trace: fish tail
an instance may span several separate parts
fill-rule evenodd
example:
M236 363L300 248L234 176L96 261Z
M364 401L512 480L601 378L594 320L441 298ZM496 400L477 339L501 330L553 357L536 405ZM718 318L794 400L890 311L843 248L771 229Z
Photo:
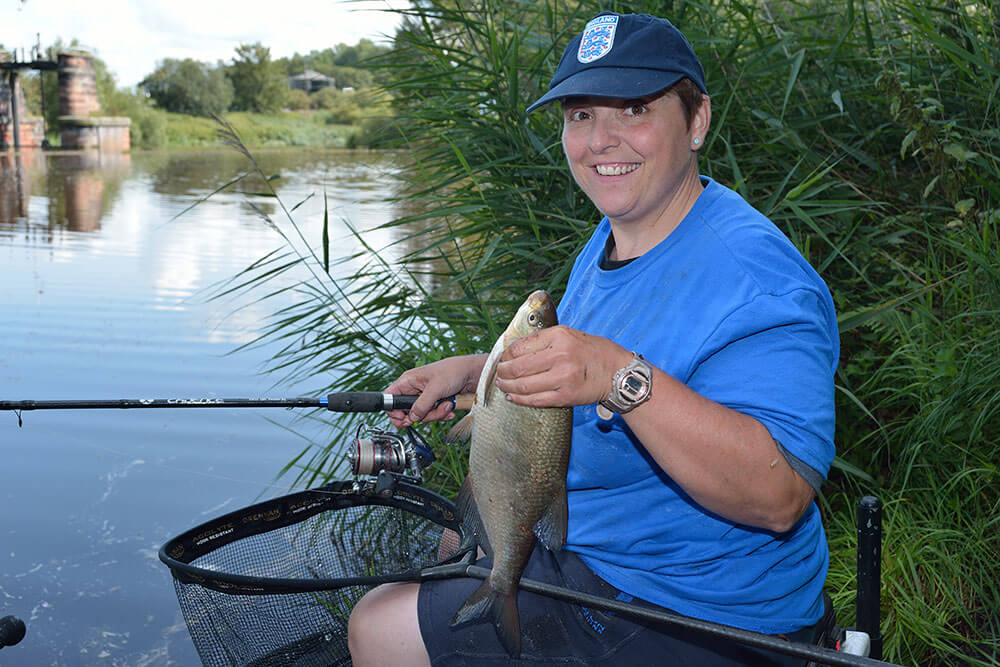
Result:
M492 620L499 640L511 658L516 658L520 655L521 643L519 617L515 591L504 593L494 589L486 579L454 615L450 625L454 627L458 625L488 617Z

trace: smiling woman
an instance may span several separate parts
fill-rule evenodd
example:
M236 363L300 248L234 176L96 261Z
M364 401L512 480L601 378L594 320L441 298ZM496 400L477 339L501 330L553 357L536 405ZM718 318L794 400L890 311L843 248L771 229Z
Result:
M696 156L702 137L707 133L711 115L708 95L701 95L690 121L685 117L679 95L672 88L650 98L623 100L613 98L573 97L563 101L564 128L562 142L569 166L577 183L599 210L607 216L614 230L614 248L609 259L622 260L637 257L652 248L668 235L691 208L703 189L698 173Z
M523 565L525 575L608 598L637 600L696 618L807 642L816 641L825 609L822 591L829 560L815 495L833 459L834 406L833 375L840 352L836 316L827 286L779 229L732 190L699 174L697 156L711 125L711 107L701 65L684 36L665 18L602 12L566 48L549 89L528 111L558 100L563 104L563 150L576 183L604 216L575 261L558 312L559 326L545 328L510 345L496 363L495 384L515 405L574 409L571 455L566 488L569 509L565 542L558 552L536 547ZM526 659L594 664L657 664L742 665L795 665L796 659L763 653L729 642L714 642L519 593L520 621L498 603L481 608L496 628L454 613L476 586L458 579L378 588L360 601L351 617L349 640L355 664L507 664L509 647ZM435 401L463 390L483 369L484 355L454 357L404 372L388 390L420 394L409 413L390 413L395 425L448 418L448 407L433 407ZM487 534L498 560L510 547ZM518 626L523 631L519 643L508 636Z

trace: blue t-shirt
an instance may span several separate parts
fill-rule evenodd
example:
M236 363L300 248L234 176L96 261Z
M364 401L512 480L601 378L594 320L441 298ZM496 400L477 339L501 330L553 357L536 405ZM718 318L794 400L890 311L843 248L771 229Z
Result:
M611 226L604 218L577 259L559 308L559 322L587 333L604 336L635 352L705 397L758 419L788 452L825 477L834 454L834 372L839 354L838 326L828 288L788 239L767 219L732 190L704 177L705 188L683 221L663 242L621 268L603 271L599 265ZM821 592L830 558L818 510L814 502L791 531L779 534L733 522L701 508L655 462L617 414L609 423L597 417L594 405L576 407L568 481L569 524L566 548L578 553L594 572L620 590L686 615L766 633L787 633L815 623L822 613Z

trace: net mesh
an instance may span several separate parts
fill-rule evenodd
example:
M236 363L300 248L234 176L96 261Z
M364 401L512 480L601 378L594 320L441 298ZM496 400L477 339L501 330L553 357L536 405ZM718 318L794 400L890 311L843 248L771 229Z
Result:
M414 579L413 573L433 564L459 557L440 559L441 543L454 543L451 530L461 530L455 522L454 508L448 501L423 489L407 487L387 498L340 483L256 505L217 519L166 543L160 557L171 567L179 603L194 644L205 665L292 665L296 666L351 665L347 645L347 623L352 608L364 593L383 581Z

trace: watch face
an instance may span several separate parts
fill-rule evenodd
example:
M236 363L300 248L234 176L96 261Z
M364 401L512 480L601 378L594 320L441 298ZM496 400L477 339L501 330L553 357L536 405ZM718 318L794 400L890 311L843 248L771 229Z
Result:
M642 396L645 392L648 385L645 379L635 373L628 373L623 379L621 383L621 391L633 400Z

